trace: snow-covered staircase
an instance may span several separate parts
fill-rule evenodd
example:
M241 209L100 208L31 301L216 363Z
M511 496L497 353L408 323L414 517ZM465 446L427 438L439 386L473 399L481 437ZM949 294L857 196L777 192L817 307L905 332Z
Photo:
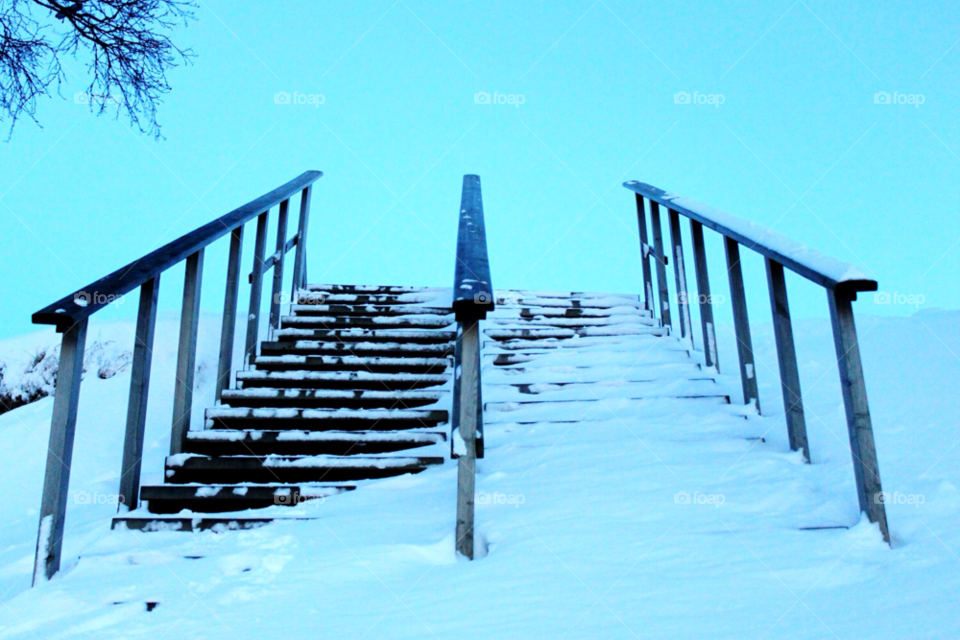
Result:
M358 482L421 471L444 460L450 410L451 373L455 331L448 290L407 287L372 287L348 285L312 285L301 291L297 302L246 369L236 373L236 388L223 390L220 405L206 410L204 428L187 432L182 453L167 458L165 485L141 487L142 508L116 517L113 525L145 530L185 530L260 526L281 516L282 507L322 499L355 488Z

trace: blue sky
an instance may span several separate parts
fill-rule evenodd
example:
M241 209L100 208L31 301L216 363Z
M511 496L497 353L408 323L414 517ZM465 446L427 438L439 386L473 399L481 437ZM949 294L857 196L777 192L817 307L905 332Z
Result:
M41 129L24 120L0 150L0 218L2 226L0 339L31 330L30 313L311 168L325 171L314 197L310 245L310 281L449 286L452 279L461 175L481 174L494 285L505 288L640 291L634 199L620 184L634 178L717 206L860 266L879 281L881 290L922 297L922 304L876 304L872 295L861 296L857 312L900 315L931 307L960 308L960 132L957 118L960 101L960 14L951 2L702 2L633 3L624 1L443 3L422 1L238 3L202 0L194 22L176 38L199 54L194 64L172 73L173 90L160 110L164 142L132 131L125 121L93 116L72 97L86 87L83 63L70 61L65 97L40 101ZM827 312L823 290L794 278L788 281L795 315L824 316ZM226 242L208 252L203 305L214 310L221 304ZM745 266L751 316L769 316L762 260L748 255ZM708 232L713 289L726 292L720 240ZM160 306L177 309L182 268L164 277ZM310 96L305 104L275 104L277 92ZM507 104L476 104L475 94L504 94ZM700 96L712 104L676 104L678 91ZM104 313L133 318L135 302ZM876 104L877 92L890 93L892 104Z

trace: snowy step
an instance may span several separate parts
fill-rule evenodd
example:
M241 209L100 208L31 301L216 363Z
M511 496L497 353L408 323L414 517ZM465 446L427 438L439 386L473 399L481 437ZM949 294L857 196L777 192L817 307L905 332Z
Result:
M643 303L637 294L626 294L575 292L562 292L528 291L524 290L516 291L503 290L495 293L496 308L512 308L530 306L584 308L609 308L623 306L633 306L643 310Z
M365 305L370 304L382 306L394 306L421 305L438 302L438 294L430 291L391 294L365 293L352 293L321 291L313 291L301 290L298 294L297 303L301 305L325 304L332 305Z
M426 344L391 342L325 342L306 340L298 340L293 342L287 341L265 342L261 343L261 354L270 356L285 355L318 355L337 356L349 355L360 357L424 358L429 357L440 358L454 354L454 343Z
M496 341L521 340L567 339L581 337L622 336L629 335L665 336L669 333L666 328L627 324L602 327L587 327L575 329L546 328L542 329L503 329L489 328L484 330L484 334Z
M648 421L668 419L672 417L687 418L694 412L696 404L729 405L729 398L724 395L705 396L634 398L613 398L597 401L485 403L485 424L513 423L518 424L559 423L574 423L604 421L627 424L636 428L642 427L643 422Z
M212 457L189 454L180 454L166 458L166 481L172 483L192 483L229 484L233 483L346 482L389 477L423 471L430 466L443 464L444 457L389 457L383 456L359 457L317 456L270 456L264 457L248 456Z
M374 329L378 328L393 329L440 329L448 327L454 323L454 315L437 316L418 314L402 316L379 316L375 317L355 316L315 316L305 315L283 316L280 325L286 328L313 329L352 329L357 328Z
M574 329L584 327L602 327L629 324L651 326L649 327L659 326L655 320L641 316L624 314L615 316L597 317L501 317L493 316L488 322L488 326L521 328L534 327L557 327Z
M629 305L625 304L611 307L597 307L563 306L555 305L535 306L523 304L516 306L498 306L493 314L494 318L503 316L510 317L531 318L539 317L558 318L605 317L624 315L630 315L651 318L651 313L635 305Z
M679 378L672 379L622 380L549 382L489 385L487 396L491 401L487 405L497 402L557 402L601 400L612 398L643 399L657 397L671 397L675 398L716 396L717 397L728 397L719 391L716 382L711 378Z
M354 329L336 329L332 330L297 328L285 328L274 332L274 336L280 341L300 341L307 340L329 342L379 342L402 343L450 343L456 339L456 332L452 330Z
M347 456L351 455L393 453L410 449L425 447L446 441L445 433L438 431L426 432L340 431L246 430L212 429L187 433L184 452L212 456L255 455L326 455Z
M449 374L405 374L373 373L364 371L344 372L309 372L305 371L277 372L250 370L238 372L236 377L238 385L245 389L260 387L296 389L300 388L319 389L365 389L385 391L406 391L443 385L451 379Z
M440 373L452 364L452 359L442 358L403 358L340 356L282 355L280 356L260 356L254 359L253 365L259 370L272 371L289 371L293 370L314 371L363 371L393 373Z
M198 517L170 516L160 517L138 516L118 516L112 520L112 529L122 529L137 530L147 532L185 532L206 531L223 532L237 530L245 530L259 528L279 520L309 520L314 518L304 517L285 518L245 517Z
M215 513L263 508L274 506L295 506L303 501L323 499L356 488L350 485L312 486L307 489L294 485L265 486L261 485L150 485L141 487L141 500L148 502L147 509L150 513L161 514L175 514L184 509L204 513Z
M350 316L369 317L373 316L388 317L415 315L449 316L453 311L448 308L431 307L422 305L391 305L359 304L319 304L293 305L291 310L294 315L301 316Z
M221 401L223 405L234 407L251 407L256 408L279 407L314 408L371 409L409 409L434 404L444 398L445 391L374 391L362 389L330 390L253 388L249 389L228 389L223 391Z
M349 294L394 295L411 293L438 292L443 290L437 288L427 287L399 286L364 285L348 284L307 284L302 290L313 292L323 292Z
M444 410L379 410L272 408L259 409L249 408L229 408L219 407L205 410L205 425L206 429L265 430L376 430L409 429L433 427L448 421L448 412Z

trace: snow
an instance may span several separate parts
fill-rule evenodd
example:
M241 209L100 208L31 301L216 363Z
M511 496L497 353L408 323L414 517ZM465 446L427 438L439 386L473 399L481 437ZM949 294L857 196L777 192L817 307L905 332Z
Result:
M617 398L600 393L585 420L560 424L564 411L546 408L548 421L524 426L504 419L533 409L487 415L485 458L477 462L477 561L458 561L453 549L457 465L450 462L425 472L372 482L321 503L277 508L315 517L246 531L194 533L110 531L115 504L69 502L62 571L53 580L30 590L52 398L45 398L0 416L0 482L8 489L0 506L0 637L290 637L524 637L683 638L958 637L960 588L960 446L956 446L960 411L960 312L921 312L905 319L856 316L894 548L885 546L876 527L860 521L829 320L794 320L813 465L788 449L770 326L753 325L763 417L744 407L687 400ZM721 376L700 368L677 338L633 335L530 342L523 350L486 340L483 357L484 400L493 403L513 401L517 388L495 384L529 383L558 400L569 389L561 381L612 390L669 385L678 377L717 377L717 389L740 398L732 327L716 324ZM130 370L110 378L86 377L81 398L71 491L116 492ZM159 321L142 483L159 484L168 447L177 326L176 317ZM195 421L212 402L219 318L201 330ZM492 364L495 353L534 355L533 361L503 367ZM851 528L801 531L800 527L839 525ZM90 327L119 335L121 328L95 324ZM26 335L20 345L34 346L39 338Z

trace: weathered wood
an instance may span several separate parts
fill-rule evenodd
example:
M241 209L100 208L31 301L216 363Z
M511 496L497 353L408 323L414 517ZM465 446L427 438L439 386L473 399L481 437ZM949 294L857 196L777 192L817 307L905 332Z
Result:
M265 273L275 265L279 257L287 253L296 246L298 245L299 238L295 235L287 240L282 251L276 251L264 260L262 266L262 271ZM254 276L252 272L248 276L248 284L252 284Z
M484 216L481 191L480 177L476 175L464 175L459 220L452 307L458 320L463 321L485 318L487 313L494 310L494 292L491 281L485 234Z
M691 219L690 226L694 253L695 269L705 357L705 363L707 367L715 367L719 374L720 369L717 348L715 323L713 311L713 304L710 286L702 224Z
M59 570L73 450L87 325L84 319L65 331L62 340L54 400L45 476L40 513L40 519L33 580L34 585L43 580L48 579Z
M251 359L257 354L259 325L264 266L264 259L269 211L264 211L257 219L257 231L255 241L251 287L247 325L245 352L245 363L249 363Z
M228 262L225 291L224 310L222 322L217 384L215 397L218 402L221 397L223 390L229 386L232 372L232 360L235 338L237 306L238 302L242 253L243 226L232 231Z
M879 469L852 306L855 293L834 290L827 293L830 310L842 392L845 407L860 510L867 513L870 522L877 523L885 541L890 542L890 537L883 498Z
M693 344L691 316L689 306L689 297L686 278L679 213L669 208L668 213L673 253L676 288L682 338L689 338L692 347Z
M806 462L810 463L810 456L806 430L799 374L783 266L767 257L765 260L771 307L786 421L790 446L793 451L802 450Z
M724 237L728 276L731 294L731 299L744 399L744 404L755 404L757 411L760 412L760 404L751 336L738 243L730 237Z
M462 339L462 363L460 371L460 409L458 431L459 446L456 530L456 550L467 559L474 559L474 514L476 459L475 441L479 412L477 404L479 400L480 343L479 322L475 320L464 324Z
M659 209L657 202L650 200L650 206L651 222L654 245L654 257L656 264L657 281L659 292L662 325L668 328L672 328L671 315L671 309L669 299L669 291L666 272L666 259L664 251Z
M312 184L324 174L318 171L307 171L293 180L256 199L144 256L33 314L32 321L37 324L54 324L59 332L70 327L82 318L86 318L113 301L116 297L131 291L156 275L178 264L189 256L227 234L259 214ZM77 303L84 292L96 292L94 299L83 305Z
M639 194L635 194L641 253L641 258L644 298L644 308L648 311L654 312L655 308L651 269L649 259L651 250L648 241L645 211L644 210L644 198Z
M451 458L454 459L458 457L456 446L460 421L460 394L461 376L454 375L454 382L451 424L452 425L450 442L451 450ZM475 444L476 458L481 460L484 456L483 419L482 414L483 407L482 390L482 367L476 371L478 382L478 396L476 401L477 409L477 416ZM457 322L457 335L454 352L454 371L461 371L463 364L463 350L462 341L464 324Z
M118 500L118 511L123 512L137 509L139 504L139 493L143 445L149 389L160 277L159 275L141 285L132 365L131 370L131 379Z
M297 292L306 285L306 241L308 229L312 187L306 187L301 192L297 239L297 250L295 254L294 263L292 291L292 300L297 301Z
M270 303L269 323L272 328L279 328L284 262L284 258L286 241L289 200L285 200L280 203L276 244L276 252L274 256L272 293Z
M174 455L182 452L185 437L190 428L194 381L196 366L196 353L199 318L204 249L201 249L187 258L186 265L177 364L170 452Z

